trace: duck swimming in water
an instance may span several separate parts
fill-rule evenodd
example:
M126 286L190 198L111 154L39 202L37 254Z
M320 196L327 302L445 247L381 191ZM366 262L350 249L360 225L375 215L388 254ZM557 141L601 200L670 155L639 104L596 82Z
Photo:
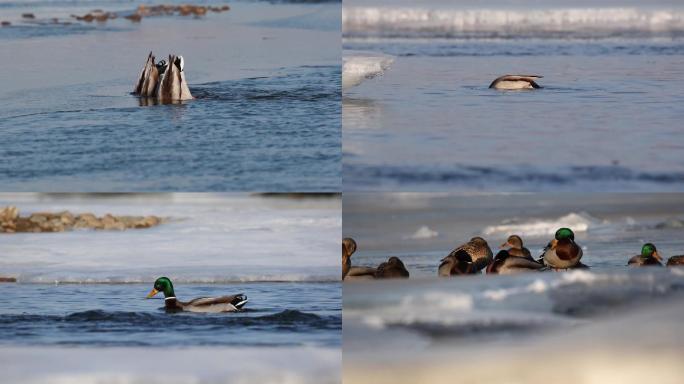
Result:
M654 244L650 243L647 243L642 246L641 254L631 257L628 262L628 266L662 266L662 258L659 254Z
M574 232L568 228L559 228L556 232L553 240L546 246L542 258L543 264L553 269L588 268L588 267L580 262L583 252L580 246L575 243L574 238Z
M505 249L511 256L522 257L534 261L529 250L523 246L523 242L520 236L516 235L512 235L508 237L507 241L500 246L501 249Z
M447 256L441 260L438 269L438 276L450 276L455 274L476 273L480 271L491 263L493 254L486 241L481 237L473 237L468 242L457 247ZM467 262L467 256L473 264L466 268Z
M409 278L409 272L405 267L402 261L397 257L391 256L388 261L380 264L377 268L375 274L375 278Z
M680 255L676 256L673 256L669 258L666 265L669 267L672 266L684 266L684 255Z
M366 267L357 267L351 265L351 255L357 250L357 245L354 239L348 237L343 239L342 244L342 280L367 279L371 279L375 278L376 268Z
M508 250L500 250L494 258L493 262L487 267L486 274L512 274L516 273L538 271L544 267L542 264L524 257L512 256Z
M160 277L155 281L154 286L147 296L147 298L151 298L160 292L163 292L165 299L165 309L169 312L185 311L192 312L206 312L210 313L229 312L235 312L241 310L248 300L246 296L242 294L238 294L229 296L213 297L207 297L197 298L187 302L181 302L176 298L173 286L170 279L166 277Z
M169 55L168 63L163 60L155 65L155 56L150 52L136 84L133 93L138 96L145 97L154 98L163 103L188 100L193 99L185 79L184 68L184 58L179 55Z
M492 82L489 87L490 88L502 90L512 90L533 89L537 89L542 88L533 80L541 78L544 76L532 75L505 75L499 77Z

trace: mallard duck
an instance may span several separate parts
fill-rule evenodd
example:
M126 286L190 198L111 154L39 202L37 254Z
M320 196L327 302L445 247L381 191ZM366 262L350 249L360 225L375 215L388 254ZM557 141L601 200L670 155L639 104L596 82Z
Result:
M494 258L493 262L486 269L487 274L510 274L522 272L537 271L545 267L543 265L533 260L528 259L528 258L511 255L509 251L505 250L501 250Z
M351 265L351 255L357 250L357 245L354 239L348 237L343 239L342 244L342 280L365 279L371 279L375 278L376 269L369 267L356 267Z
M497 78L490 84L489 88L504 90L538 89L542 88L533 80L544 77L537 75L505 75Z
M662 266L662 258L659 254L654 244L650 243L647 243L642 246L641 254L631 257L628 262L628 266Z
M133 93L138 96L155 98L162 103L166 102L181 101L193 99L185 79L184 66L184 58L179 55L169 55L168 64L163 60L159 63L155 65L155 56L150 52L143 68L136 83Z
M177 311L202 312L218 313L219 312L233 312L241 310L248 301L247 297L242 294L238 294L229 296L213 297L207 297L197 298L187 302L182 302L177 300L171 280L166 277L160 277L155 281L154 286L147 296L148 299L154 296L159 292L163 292L165 297L165 309L170 312Z
M523 246L523 242L520 236L516 235L512 235L508 237L507 241L500 246L501 249L505 249L512 256L525 258L534 261L529 250Z
M375 278L409 278L409 273L402 261L397 257L391 256L388 261L380 264L377 268L375 274Z
M480 271L488 265L492 260L493 253L485 240L481 237L473 237L468 242L457 247L447 256L441 260L438 269L438 276L450 276L455 274L476 273ZM466 255L471 259L469 261ZM467 266L468 263L473 265Z
M453 252L442 260L438 268L438 275L443 277L448 276L459 275L474 274L478 272L473 265L471 256L464 249L460 249Z
M666 265L669 266L680 266L684 265L684 255L680 255L676 256L673 256L669 258Z
M572 230L568 228L559 228L556 232L553 240L546 246L542 257L544 265L554 269L586 268L588 267L580 262L583 252L580 246L575 243L574 238L574 234Z

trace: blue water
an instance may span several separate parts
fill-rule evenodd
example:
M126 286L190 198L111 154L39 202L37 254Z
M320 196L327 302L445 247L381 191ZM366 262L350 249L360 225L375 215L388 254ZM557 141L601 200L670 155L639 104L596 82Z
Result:
M11 114L3 119L5 128L0 131L0 153L6 160L0 166L0 175L6 190L26 190L25 182L36 190L68 190L69 186L52 183L64 179L73 179L84 185L85 190L113 191L146 189L167 191L274 190L280 191L333 190L339 183L340 144L339 129L340 100L339 89L340 80L339 67L294 67L281 76L253 78L196 85L191 88L197 99L180 105L140 106L137 98L127 95L91 96L87 87L79 86L69 91L77 100L61 100L58 106L32 108L24 105L5 113ZM43 98L46 90L13 93L9 98ZM64 89L47 90L55 99ZM101 180L92 185L83 180Z
M141 346L305 346L339 347L341 343L341 289L339 283L250 283L246 284L225 285L175 284L175 290L180 300L188 300L197 297L245 293L249 300L242 312L213 314L199 313L165 313L162 299L144 299L152 285L134 284L55 285L33 284L1 284L0 290L4 302L0 308L0 338L4 345Z
M5 191L338 191L341 187L341 127L339 45L339 31L339 3L237 2L230 11L199 18L174 16L145 18L137 25L121 18L103 23L79 23L69 19L71 13L82 14L96 8L130 13L137 5L122 1L84 2L47 2L30 3L3 2L0 9L0 20L12 19L12 26L0 29L0 50L14 54L6 73L13 73L0 95L0 155L4 160L0 166L0 183ZM160 58L173 51L186 55L186 77L195 100L175 105L150 105L129 94L150 49ZM35 12L36 20L15 19L22 12ZM50 17L57 17L71 25L54 25ZM41 52L52 51L49 59Z
M502 2L486 8L473 4L450 5L438 0L420 4L367 1L345 3L343 23L343 49L358 52L382 53L395 56L395 62L384 75L345 91L342 103L344 133L343 164L344 190L587 191L681 191L684 187L684 131L679 129L684 113L681 102L684 76L684 13L679 5L656 4L640 7L631 2L608 1L603 4L577 6L561 0L542 5L531 2ZM496 77L511 73L537 74L545 77L538 82L544 88L530 92L495 91L487 88ZM669 22L658 21L657 11L667 15Z

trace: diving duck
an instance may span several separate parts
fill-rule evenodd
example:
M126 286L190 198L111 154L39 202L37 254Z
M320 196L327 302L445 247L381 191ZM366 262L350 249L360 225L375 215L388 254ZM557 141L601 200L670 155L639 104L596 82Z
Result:
M647 243L642 246L641 254L631 257L628 262L628 266L662 266L662 258L659 254L654 244L650 243Z
M397 257L391 256L388 261L380 264L377 268L375 274L375 278L409 278L409 273L401 260Z
M666 265L669 267L670 266L684 266L684 255L680 255L676 256L673 256L669 258Z
M500 246L500 249L506 249L510 256L521 257L534 261L529 250L523 246L523 242L520 236L516 235L512 235L508 237L507 241Z
M184 66L184 61L183 56L169 55L168 64L163 60L155 65L155 56L150 52L143 68L136 83L133 93L138 96L155 98L160 102L164 103L177 101L181 101L193 99L185 79Z
M514 256L508 250L500 250L494 258L493 262L487 267L486 272L488 274L510 274L522 272L538 271L544 267L543 265L533 260L523 257Z
M497 78L490 84L489 88L504 90L538 89L542 88L533 80L541 78L544 76L532 75L505 75Z
M354 239L348 237L343 239L342 244L342 280L371 279L375 278L376 269L369 267L356 267L351 265L351 255L357 250L357 245Z
M165 277L160 277L155 281L154 286L147 296L148 299L154 296L159 292L163 292L165 297L165 307L166 311L171 312L181 311L217 313L222 312L233 312L241 310L248 300L246 296L242 294L238 294L229 296L213 297L207 297L197 298L187 302L181 302L176 298L173 286L169 278Z
M493 254L487 242L481 237L473 237L468 242L457 247L447 256L441 260L438 269L438 276L447 276L463 274L477 273L491 263Z
M553 240L545 247L543 257L542 255L543 264L553 269L587 268L588 267L580 262L583 252L580 246L575 243L574 238L574 234L572 230L568 228L559 228L556 232Z

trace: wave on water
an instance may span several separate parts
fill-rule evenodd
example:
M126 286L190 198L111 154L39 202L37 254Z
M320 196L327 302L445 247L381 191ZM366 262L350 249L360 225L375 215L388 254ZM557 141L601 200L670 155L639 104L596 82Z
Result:
M304 283L339 282L339 276L326 273L316 273L312 274L302 273L276 273L272 274L245 274L232 276L214 277L188 276L175 276L171 275L175 284L213 284L266 283L295 282ZM6 271L1 277L15 277L17 283L44 284L142 284L153 283L158 276L154 275L144 276L135 276L131 275L125 276L84 276L55 272L14 273Z
M434 38L456 38L460 37L493 38L517 38L521 37L550 38L595 38L623 36L628 37L684 36L684 8L667 8L657 9L632 7L596 8L532 9L442 9L418 7L344 7L342 15L343 33L345 37Z
M297 310L284 310L273 314L257 315L258 311L247 310L233 313L201 314L184 312L169 314L160 311L156 313L95 310L88 310L63 315L13 314L0 314L0 336L6 341L17 342L17 332L22 335L21 343L55 343L54 336L59 344L89 344L115 346L133 346L183 344L189 341L158 337L170 332L192 334L203 343L226 345L237 343L259 345L270 343L280 344L284 341L254 340L250 343L249 336L230 337L230 334L239 333L246 336L251 332L262 332L267 331L306 334L313 332L338 332L342 326L342 315L318 315ZM221 331L221 337L207 339L211 333ZM150 337L141 339L134 335L144 333ZM117 334L126 336L109 337ZM40 335L48 335L44 340ZM286 344L294 341L289 339Z
M484 338L523 332L537 332L545 329L571 327L585 322L590 318L629 311L648 303L682 297L684 293L684 269L667 268L652 269L637 269L616 273L600 273L588 271L575 271L543 274L533 279L512 279L502 276L493 279L501 286L482 289L473 287L471 291L454 292L452 286L448 287L433 285L426 291L411 294L402 298L396 306L375 306L372 311L345 308L345 315L351 319L357 318L366 326L374 330L402 329L433 338Z
M532 190L543 190L547 187L555 188L562 185L569 191L577 190L584 192L595 190L602 190L603 186L608 186L612 189L618 187L626 191L643 191L656 190L661 191L680 190L684 184L684 172L654 172L633 170L622 166L573 166L565 169L553 168L546 170L528 166L510 167L497 167L462 165L456 165L449 167L434 167L351 164L347 162L343 164L343 173L346 178L355 180L354 184L346 184L345 189L362 190L371 186L382 189L391 189L398 185L434 190L440 186L461 186L470 190L488 189L492 184L496 184L499 190L505 191Z
M602 221L584 212L575 213L573 212L554 219L537 219L522 221L515 219L505 221L501 224L488 226L483 229L482 233L487 236L494 235L506 235L514 233L523 236L540 237L554 234L558 228L565 227L571 228L575 232L584 232L602 225L608 225L608 221Z
M385 71L389 69L394 60L393 56L373 52L343 51L343 58L342 81L342 88L345 89L358 85L365 80L374 78L382 75Z

